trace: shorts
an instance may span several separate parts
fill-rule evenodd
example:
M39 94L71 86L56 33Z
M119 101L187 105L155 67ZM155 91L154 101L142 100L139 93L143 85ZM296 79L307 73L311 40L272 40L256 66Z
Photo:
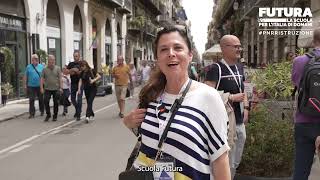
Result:
M125 100L126 96L126 94L128 86L120 86L116 85L115 88L116 96L118 101L121 100Z

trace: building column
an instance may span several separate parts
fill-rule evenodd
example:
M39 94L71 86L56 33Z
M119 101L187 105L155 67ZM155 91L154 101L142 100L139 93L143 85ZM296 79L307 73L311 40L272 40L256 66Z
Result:
M74 10L73 8L74 4L69 2L70 1L63 1L63 14L60 15L63 16L64 16L64 21L61 21L61 51L62 61L61 59L62 65L61 63L62 66L71 61L72 61L73 57L73 18Z
M274 56L274 61L272 63L280 62L279 61L279 56L278 51L279 41L278 36L274 36L274 45L273 43L274 49L273 47L274 51L274 55L273 58Z
M98 22L98 28L100 32L98 35L98 39L99 39L98 43L98 47L97 54L98 56L97 67L99 71L101 67L101 63L106 63L105 58L105 28L106 16L103 16Z
M263 64L267 64L267 52L268 46L267 35L264 35L263 38L264 39L263 44L263 58L262 62Z
M125 55L126 51L125 53L126 49L126 43L127 27L127 20L126 15L125 13L122 17L121 30L122 30L121 34L122 38L121 43L121 49L122 55L125 59L126 55L125 57L126 53Z
M249 22L245 20L244 23L243 39L243 47L244 45L243 53L243 57L246 61L249 66L250 59L249 61L248 57L248 49L249 43L248 38Z
M114 9L112 14L111 23L111 59L113 63L113 66L116 66L117 62L117 34L116 29L117 31L116 16L116 9Z
M251 40L250 45L251 43L251 48L250 55L251 53L251 58L250 62L253 63L254 63L254 45L255 41L254 43L255 31L255 27L252 25L254 25L254 21L256 21L256 19L252 18L251 19L251 24L250 22L251 27L250 32L251 32L250 37L251 35Z
M92 57L92 52L90 48L91 36L91 30L92 26L89 20L90 16L89 18L89 7L88 2L89 1L85 0L83 4L83 6L81 6L83 12L82 16L83 30L83 57L81 58L88 60L86 61L90 64L93 64Z

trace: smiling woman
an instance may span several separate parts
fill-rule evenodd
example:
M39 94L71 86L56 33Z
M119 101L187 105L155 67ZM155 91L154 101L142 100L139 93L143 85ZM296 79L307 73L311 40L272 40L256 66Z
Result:
M139 109L133 110L129 115L124 118L125 125L129 128L136 128L140 125L141 145L138 155L133 164L133 169L147 169L143 167L152 167L158 171L153 171L153 175L155 179L162 177L165 174L177 180L186 179L196 179L207 180L211 179L220 180L230 179L230 174L227 151L229 150L227 142L227 114L220 96L216 90L208 86L192 80L188 76L188 66L192 58L191 48L191 44L185 32L175 27L167 27L158 32L155 43L155 56L157 60L156 70L141 91L140 96ZM215 107L213 110L207 107Z

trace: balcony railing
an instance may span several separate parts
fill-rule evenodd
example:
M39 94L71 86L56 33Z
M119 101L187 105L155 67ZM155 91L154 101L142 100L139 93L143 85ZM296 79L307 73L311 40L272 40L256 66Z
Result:
M119 12L120 11L124 13L131 14L132 12L132 0L122 0L123 2L123 4L121 8L119 8Z
M244 0L243 3L243 4L240 15L241 16L241 20L243 20L247 18L245 17L249 17L253 15L254 13L254 12L258 11L257 0ZM261 1L258 2L261 3L265 0L261 0Z
M123 2L122 1L124 0L97 0L95 1L102 2L103 2L107 4L112 6L113 7L122 7Z
M139 1L147 7L145 8L147 8L153 13L156 15L160 15L161 13L159 8L160 0L141 0Z
M157 27L152 23L147 23L146 26L146 31L147 35L149 35L155 37L157 31Z

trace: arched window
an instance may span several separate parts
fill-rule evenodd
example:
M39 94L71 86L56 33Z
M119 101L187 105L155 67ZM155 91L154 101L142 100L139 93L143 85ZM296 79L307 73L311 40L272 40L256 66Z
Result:
M60 13L59 8L56 0L48 0L47 7L47 18L46 16L47 23L47 44L48 54L51 54L55 56L56 60L56 65L60 66L60 68L62 64L61 51L61 32Z
M83 32L82 27L83 29L82 22L81 13L79 8L78 5L77 5L74 10L73 23L74 30L73 34L74 40L74 51L80 51L81 56L83 57Z

